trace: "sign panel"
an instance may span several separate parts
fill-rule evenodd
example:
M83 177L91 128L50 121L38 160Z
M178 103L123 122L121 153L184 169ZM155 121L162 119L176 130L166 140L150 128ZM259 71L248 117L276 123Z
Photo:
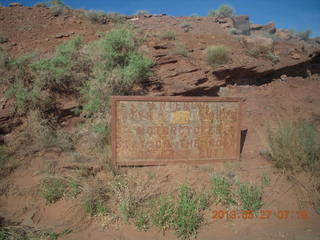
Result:
M119 96L112 98L112 156L116 164L124 166L143 165L154 165L174 163L208 163L220 160L228 160L239 159L240 151L240 122L241 98L195 97L139 97Z

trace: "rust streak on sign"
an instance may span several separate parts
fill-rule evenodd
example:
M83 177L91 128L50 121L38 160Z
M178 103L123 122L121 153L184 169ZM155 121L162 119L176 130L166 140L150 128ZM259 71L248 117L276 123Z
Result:
M140 97L118 96L112 98L112 157L116 164L124 166L137 165L156 165L174 163L208 163L220 160L232 160L239 159L240 151L240 124L241 98L196 97Z

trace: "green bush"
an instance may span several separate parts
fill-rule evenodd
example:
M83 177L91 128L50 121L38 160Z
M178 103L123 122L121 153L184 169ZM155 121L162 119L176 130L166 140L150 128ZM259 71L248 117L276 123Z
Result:
M166 40L175 40L176 38L176 33L172 31L167 31L169 32L165 32L159 35L160 38Z
M312 34L312 30L309 29L304 31L298 31L294 29L290 29L289 32L293 35L301 39L306 41L310 39L310 35Z
M76 79L73 75L73 68L79 63L76 59L76 55L82 44L82 40L80 37L76 37L57 47L54 55L52 58L42 59L31 64L31 68L34 73L38 75L42 82L45 87L53 89L65 89L74 88L78 86L80 81Z
M178 237L178 238L185 239L195 238L201 222L202 220L199 211L198 207L197 202L194 198L194 196L190 189L187 185L182 185L180 189L176 210L175 231Z
M102 38L91 45L88 52L88 57L92 63L92 76L85 86L82 90L83 97L85 102L84 107L84 111L88 116L98 112L107 112L109 109L109 100L111 95L117 95L128 94L134 84L146 80L150 75L150 68L153 64L153 62L141 54L139 50L142 40L138 38L132 26L124 25L114 29L107 34L102 36Z
M65 181L61 179L52 177L48 177L44 179L43 178L41 185L41 194L43 198L48 202L46 203L53 203L57 201L64 196L65 190L67 189L67 185Z
M218 9L214 10L210 10L208 14L209 17L230 17L234 16L234 10L231 6L227 5L221 5Z
M179 25L184 31L185 32L189 32L192 28L192 24L187 22L184 22Z
M135 15L139 16L143 16L151 13L147 12L149 11L143 10L138 10Z
M48 2L48 4L50 7L50 11L53 16L60 16L67 15L71 13L71 9L62 2L63 1L57 0L52 0Z
M213 197L216 203L220 203L227 206L231 205L235 205L236 202L235 201L233 195L231 191L231 185L228 180L224 176L216 175L214 176L213 176L211 181L212 183L213 189L212 194L213 192Z
M9 159L9 154L6 148L5 147L0 145L0 171L3 168L5 168L6 164Z
M119 13L113 12L108 12L107 14L107 18L112 20L115 23L120 23L118 24L124 23L125 19L126 19L125 16L125 15Z
M5 36L1 34L0 37L0 44L3 43L4 43L8 42L8 38Z
M151 219L154 225L158 227L164 232L169 229L173 227L175 222L175 206L173 202L167 198L160 196L158 200L154 203L155 210L151 217Z
M304 169L313 172L320 171L320 136L314 124L308 121L299 121L294 123L282 120L279 120L276 127L267 129L267 138L270 151L270 155L276 166L276 167L295 171Z
M272 54L274 53L269 52L266 56L267 60L268 59L274 63L280 62L280 57L276 55Z
M184 57L188 57L189 56L189 52L185 45L179 44L174 48L173 53L175 55L179 55Z
M212 45L214 46L210 46L205 49L205 53L204 53L206 61L209 65L214 66L220 64L224 64L228 62L229 60L228 51L225 46L221 45Z
M96 11L90 10L92 11L84 11L84 16L87 18L91 21L95 23L104 24L106 23L107 14L105 12L101 11Z
M260 188L253 184L243 183L239 183L238 186L238 192L242 206L242 209L256 212L257 211L263 206L262 199L262 191Z

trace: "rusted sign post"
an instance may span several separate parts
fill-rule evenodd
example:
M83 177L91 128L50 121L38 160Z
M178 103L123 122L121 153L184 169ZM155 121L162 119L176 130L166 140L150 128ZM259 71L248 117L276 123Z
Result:
M176 163L208 163L220 160L228 160L239 159L240 151L240 124L241 98L193 97L136 97L119 96L112 98L112 156L115 163L122 166L145 165L154 165Z

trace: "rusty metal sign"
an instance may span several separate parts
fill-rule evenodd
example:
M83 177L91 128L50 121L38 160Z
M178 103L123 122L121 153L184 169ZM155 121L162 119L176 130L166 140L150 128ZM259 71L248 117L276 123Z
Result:
M228 160L239 159L240 151L240 122L241 102L240 98L196 97L140 97L118 96L112 98L112 157L116 164L124 166L143 165L156 165L174 163L208 163L220 160Z

